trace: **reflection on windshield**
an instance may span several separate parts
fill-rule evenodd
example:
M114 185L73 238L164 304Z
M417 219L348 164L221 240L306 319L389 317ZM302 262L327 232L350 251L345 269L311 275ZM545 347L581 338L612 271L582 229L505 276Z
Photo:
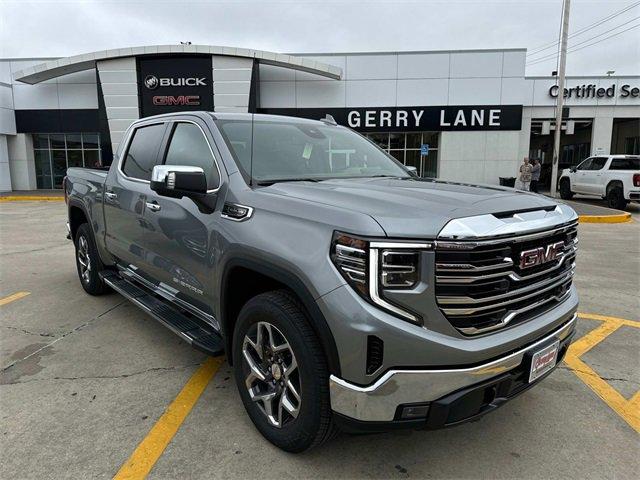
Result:
M302 122L256 122L237 120L217 120L216 122L236 160L246 177L260 183L291 180L319 180L333 178L390 176L395 177L408 177L409 175L401 165L365 138L343 127Z

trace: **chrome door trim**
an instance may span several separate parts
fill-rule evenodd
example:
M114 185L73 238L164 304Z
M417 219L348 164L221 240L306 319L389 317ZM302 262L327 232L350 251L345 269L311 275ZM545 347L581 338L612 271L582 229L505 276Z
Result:
M141 183L150 184L150 181L127 176L122 169L130 143L133 137L133 133L137 128L141 128L158 124L177 123L190 123L196 125L200 130L206 142L213 159L218 175L218 186L214 189L207 190L207 194L218 192L222 185L222 174L218 162L208 138L203 128L196 122L192 120L182 119L173 119L172 117L168 117L159 122L150 122L149 124L139 123L133 123L126 132L124 147L122 151L123 153L118 159L118 167L116 170L121 176L130 181ZM158 165L165 165L163 163ZM170 144L170 139L168 145ZM164 158L162 160L164 163Z

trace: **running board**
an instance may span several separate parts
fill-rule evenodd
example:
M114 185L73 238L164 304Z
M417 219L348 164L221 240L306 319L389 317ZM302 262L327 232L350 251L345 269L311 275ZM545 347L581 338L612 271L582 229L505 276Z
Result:
M121 277L118 273L109 271L99 273L105 283L144 311L197 349L212 356L220 356L224 354L224 342L219 334L203 322L183 314L161 298L152 294L139 286Z

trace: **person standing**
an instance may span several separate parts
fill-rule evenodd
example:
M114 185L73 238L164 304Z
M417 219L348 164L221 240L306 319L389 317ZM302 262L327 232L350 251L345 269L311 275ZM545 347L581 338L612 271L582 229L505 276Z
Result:
M517 179L516 188L525 191L529 191L531 181L532 177L532 168L529 162L529 158L524 156L523 162L519 168L519 173Z
M541 166L540 161L536 158L535 158L531 167L531 176L530 191L538 194L538 183L540 178Z

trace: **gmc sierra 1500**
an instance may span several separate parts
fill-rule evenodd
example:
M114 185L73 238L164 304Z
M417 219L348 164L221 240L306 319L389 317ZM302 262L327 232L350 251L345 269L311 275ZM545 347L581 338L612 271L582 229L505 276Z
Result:
M440 428L479 418L548 376L566 352L574 332L578 300L573 281L577 244L576 212L545 197L501 187L473 185L419 178L364 137L328 119L318 121L264 115L198 112L148 117L130 125L108 171L70 168L65 182L70 234L76 248L77 269L83 289L95 296L113 288L194 346L212 355L227 354L243 404L257 429L270 441L286 451L303 451L330 438L335 431L378 431L396 428Z

